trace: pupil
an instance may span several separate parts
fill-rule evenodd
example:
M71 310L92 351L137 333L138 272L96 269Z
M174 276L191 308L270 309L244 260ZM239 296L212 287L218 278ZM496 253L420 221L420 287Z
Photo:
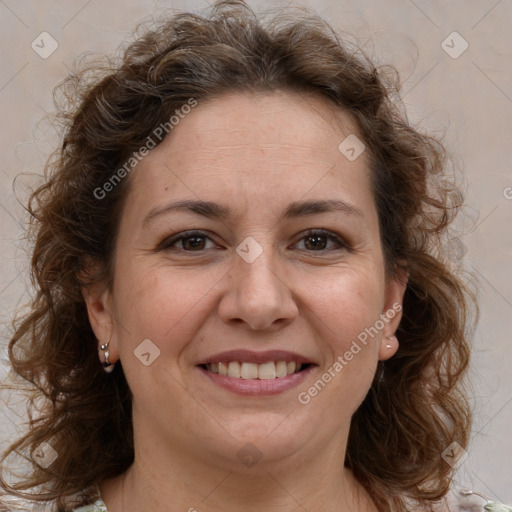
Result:
M186 239L185 244L187 244L193 248L200 248L200 247L203 242L203 241L202 237L198 237L197 236L193 237L190 237Z
M307 240L314 240L313 244L311 245L315 248L318 248L323 245L324 245L325 240L324 239L325 237L321 235L311 235L313 236L309 236Z

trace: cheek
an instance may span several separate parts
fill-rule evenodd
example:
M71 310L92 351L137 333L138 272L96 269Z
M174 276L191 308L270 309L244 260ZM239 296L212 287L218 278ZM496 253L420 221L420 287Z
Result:
M323 339L330 340L330 345L338 352L345 351L358 336L368 328L375 324L381 314L384 296L383 277L376 271L363 271L359 269L345 269L338 272L331 272L328 279L321 279L303 280L303 296L307 298L307 307L305 311L310 310L317 319L316 323L323 328Z
M318 330L315 334L319 341L324 355L322 363L315 380L298 392L297 400L304 408L303 413L309 417L322 417L326 431L331 432L337 429L353 415L364 399L374 378L378 360L378 342L380 332L369 335L368 332L379 319L383 302L383 280L378 271L343 270L327 281L317 280L317 286L309 292L309 301L306 310L311 308L311 315ZM308 283L304 282L304 290Z
M191 337L201 322L208 302L208 293L219 279L214 272L201 272L185 269L158 267L138 267L134 265L124 265L120 263L119 268L119 278L115 288L117 320L121 327L120 334L121 350L133 349L144 339L150 339L163 351L180 349L180 340L186 340L188 333ZM171 345L168 340L174 340Z
M371 329L379 319L382 305L381 292L377 275L367 279L362 279L360 274L356 276L345 276L318 291L317 299L312 301L311 306L317 308L313 311L321 321L317 323L320 330L318 337L322 340L325 356L322 367L312 388L304 390L305 395L301 395L304 400L315 400L315 407L320 411L330 410L329 417L332 422L333 428L355 412L368 392L374 377L378 361L378 341L382 333Z

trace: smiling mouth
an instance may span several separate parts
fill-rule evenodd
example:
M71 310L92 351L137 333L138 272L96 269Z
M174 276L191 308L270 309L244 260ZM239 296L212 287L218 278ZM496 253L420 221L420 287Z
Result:
M271 361L260 364L245 362L232 361L228 363L221 362L217 363L200 364L200 367L212 373L234 378L250 380L258 379L259 380L269 380L282 378L303 371L313 364L303 364L294 362L278 361L277 362Z

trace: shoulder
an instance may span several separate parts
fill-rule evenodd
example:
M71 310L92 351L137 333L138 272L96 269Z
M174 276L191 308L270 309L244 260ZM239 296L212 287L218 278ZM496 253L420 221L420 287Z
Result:
M99 486L97 482L91 486L83 491L82 496L87 498L81 501L82 505L76 508L73 508L73 512L108 512L105 503L103 502Z
M489 500L482 495L473 491L457 489L452 489L439 503L434 512L512 512L512 507ZM108 512L104 503L100 498L93 503L76 509L73 512Z
M75 509L74 512L108 512L106 507L104 503L101 499L97 499L94 503L80 507Z
M453 488L441 501L440 501L434 512L512 512L512 507L507 505L495 502L487 498L483 495L474 491Z
M64 504L64 508L59 507L54 500L46 501L42 501L32 500L4 493L0 489L0 512L56 512L59 510L64 510L76 512L108 512L104 502L102 501L98 485L94 484L73 495L62 498Z
M54 512L57 510L56 506L53 502L39 503L32 500L21 499L14 496L4 496L0 496L0 512ZM103 500L99 499L89 504L80 506L78 508L68 509L66 510L73 510L73 512L108 512Z

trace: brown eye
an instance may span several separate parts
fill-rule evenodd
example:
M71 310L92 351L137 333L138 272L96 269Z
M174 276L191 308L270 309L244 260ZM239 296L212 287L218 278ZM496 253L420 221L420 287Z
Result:
M338 236L333 233L323 230L311 230L301 239L299 243L304 241L304 250L310 252L315 251L313 252L329 251L337 248L348 249L347 244L342 241ZM335 246L328 247L329 242L334 242Z
M324 250L328 240L326 236L324 235L310 235L307 237L305 237L305 246L307 249L318 250Z
M195 236L181 238L182 246L186 250L199 250L204 249L205 243L205 237L194 235Z
M202 232L192 232L185 232L167 239L162 242L158 247L159 250L175 250L175 249L188 252L199 252L207 249L206 245L208 240L212 241L209 236Z

